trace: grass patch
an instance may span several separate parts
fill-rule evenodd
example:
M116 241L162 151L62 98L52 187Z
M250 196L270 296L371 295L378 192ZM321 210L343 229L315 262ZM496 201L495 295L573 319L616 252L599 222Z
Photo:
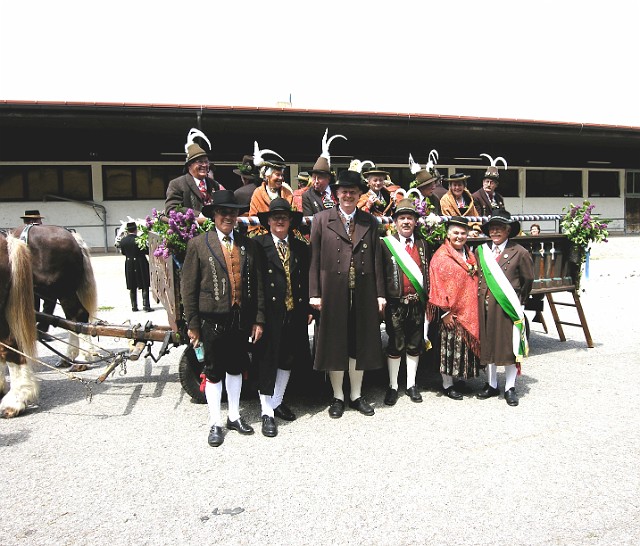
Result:
M100 311L109 311L114 309L114 307L112 306L101 306L97 309Z

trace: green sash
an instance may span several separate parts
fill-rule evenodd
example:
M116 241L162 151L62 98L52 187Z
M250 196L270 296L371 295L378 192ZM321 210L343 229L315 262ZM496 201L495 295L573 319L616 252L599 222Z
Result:
M516 362L521 362L528 354L529 349L526 335L524 313L521 307L519 299L513 288L491 253L490 246L486 243L478 247L477 252L480 265L489 289L500 306L503 310L514 323L513 334L513 350ZM485 253L489 256L487 260Z
M421 269L416 263L403 246L395 237L388 235L382 239L415 289L422 303L426 305L427 295L423 287L424 281Z

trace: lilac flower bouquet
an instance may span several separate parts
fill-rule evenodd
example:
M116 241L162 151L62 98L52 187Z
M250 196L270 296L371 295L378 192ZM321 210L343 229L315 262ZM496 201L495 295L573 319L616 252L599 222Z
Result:
M593 213L594 205L585 200L581 206L571 203L569 207L562 208L566 213L561 222L562 231L566 234L568 239L576 245L585 249L595 242L607 242L608 233L607 226L607 220L599 219Z
M446 237L446 229L444 223L441 218L433 213L435 207L427 200L418 198L414 198L414 205L420 217L418 224L421 234L427 242L434 246L438 246L443 243Z
M185 211L181 209L171 211L166 216L161 214L154 208L151 216L146 216L146 223L142 228L142 234L136 238L136 242L140 248L148 248L148 232L154 232L162 238L162 242L154 251L155 256L168 259L172 254L179 262L183 262L188 241L200 233L207 231L212 223L209 219L202 225L197 224L195 212L190 208Z

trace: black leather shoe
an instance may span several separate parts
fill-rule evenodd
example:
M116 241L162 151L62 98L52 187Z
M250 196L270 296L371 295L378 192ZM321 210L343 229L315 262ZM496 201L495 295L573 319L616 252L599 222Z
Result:
M152 312L152 308L148 307L145 307L144 310L146 312Z
M481 391L475 396L479 399L486 399L500 395L499 394L499 389L491 387L488 383L486 383L482 391Z
M341 399L334 398L328 410L329 416L332 418L339 418L343 415L345 407L344 401L340 400Z
M296 419L296 415L290 410L291 409L282 402L278 407L274 409L274 415L278 418L287 421L293 421Z
M423 401L423 399L420 393L415 385L405 390L407 396L409 396L409 397L412 402L419 403Z
M465 394L470 394L472 393L472 389L467 385L465 381L454 381L453 388L459 393L464 395Z
M454 400L463 400L463 396L460 392L456 391L454 386L450 386L443 391L445 395L446 396Z
M394 406L397 402L398 398L398 394L397 390L390 387L386 390L386 394L384 400L384 404L390 406Z
M350 402L349 405L352 409L355 409L364 415L368 416L372 416L375 412L373 407L367 402L365 398L361 396L355 400Z
M217 447L221 445L224 441L224 437L223 430L221 426L215 426L215 425L211 427L208 438L208 444L213 447Z
M278 432L276 423L274 417L263 415L262 418L262 434L267 437L275 437Z
M238 420L234 421L227 420L227 429L231 430L235 430L241 434L245 435L249 435L254 434L254 430L251 426L244 422L241 416Z
M519 400L516 392L515 387L513 387L504 392L504 397L506 401L509 406L516 406L519 404Z

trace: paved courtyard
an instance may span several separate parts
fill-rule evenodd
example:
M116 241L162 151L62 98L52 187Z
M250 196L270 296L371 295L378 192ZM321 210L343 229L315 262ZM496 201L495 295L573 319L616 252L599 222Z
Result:
M365 375L364 393L377 409L372 418L348 410L340 421L328 418L329 386L318 377L319 390L310 396L299 390L287 398L298 420L280 424L277 438L264 438L259 431L260 406L256 398L243 399L242 412L258 432L249 438L230 432L220 449L207 446L207 406L192 403L178 382L177 365L183 348L176 348L156 363L149 358L130 363L101 385L93 384L90 403L83 385L39 364L35 366L43 387L40 404L14 420L0 420L0 451L5 459L0 471L0 544L110 544L389 544L529 544L533 545L636 544L640 541L640 400L638 385L640 329L637 313L640 288L640 237L615 237L593 250L590 275L582 299L595 347L588 350L581 329L566 327L567 342L559 342L548 311L544 311L551 332L545 336L539 324L533 324L530 355L517 382L521 405L508 408L503 398L480 401L470 396L456 403L438 393L439 376L425 366L418 373L424 403L413 404L403 395L394 408L384 407L384 373ZM124 284L123 257L96 252L93 261L99 284L100 318L111 323L147 321L166 325L166 314L158 304L152 313L131 313ZM94 341L107 349L124 349L125 339L102 338ZM102 365L81 374L91 381L103 371ZM52 364L56 357L42 349L41 360ZM570 309L560 310L569 322L577 320ZM484 376L470 383L476 391L483 387Z

